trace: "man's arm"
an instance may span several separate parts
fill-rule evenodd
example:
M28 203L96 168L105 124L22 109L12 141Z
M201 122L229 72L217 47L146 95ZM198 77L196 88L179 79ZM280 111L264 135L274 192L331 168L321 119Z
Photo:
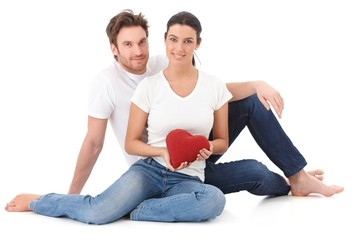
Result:
M88 130L82 145L78 156L76 165L72 181L67 194L79 194L82 190L85 184L89 177L94 166L103 147L105 136L107 124L108 119L99 119L88 116Z
M266 109L270 110L270 103L273 108L277 114L280 119L282 115L282 111L284 108L284 104L283 99L278 91L268 84L266 82L258 80L259 81L237 82L233 82L227 83L227 87L234 97L229 101L235 101L243 99L252 95L256 93L259 99L262 103Z

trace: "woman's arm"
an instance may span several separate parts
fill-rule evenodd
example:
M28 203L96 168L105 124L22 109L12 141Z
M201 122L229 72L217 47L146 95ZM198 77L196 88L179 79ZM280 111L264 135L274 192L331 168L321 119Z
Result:
M125 151L129 154L146 157L164 156L167 152L166 148L153 147L142 141L141 137L144 130L148 115L149 114L142 110L137 106L131 102L130 111L127 132L125 140Z
M228 103L225 103L223 106L214 112L213 138L214 140L211 141L212 149L212 153L215 154L221 154L225 152L228 148Z

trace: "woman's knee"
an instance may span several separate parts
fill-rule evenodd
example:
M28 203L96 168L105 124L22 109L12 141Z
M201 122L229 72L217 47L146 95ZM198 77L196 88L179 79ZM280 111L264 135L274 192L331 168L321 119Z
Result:
M212 219L220 215L223 211L225 207L226 201L226 199L224 193L219 189L218 188L211 185L206 185L207 190L206 191L206 198L201 205L203 209L202 208L203 215L204 213L203 219L205 220Z

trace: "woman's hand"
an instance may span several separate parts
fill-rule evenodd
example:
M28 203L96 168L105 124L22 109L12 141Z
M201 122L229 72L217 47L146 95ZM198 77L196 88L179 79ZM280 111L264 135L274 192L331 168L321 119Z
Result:
M163 148L162 156L164 159L168 169L172 171L175 171L174 167L171 165L169 152L168 152L167 148Z
M205 148L204 148L200 150L196 160L205 160L207 159L212 155L213 151L213 144L212 146L211 142L209 142L210 144L210 150L209 150Z
M187 167L192 163L185 162L181 163L179 167L175 169L171 164L170 160L170 156L168 151L167 148L164 148L164 150L162 156L164 158L168 169L174 172L174 171L182 169Z

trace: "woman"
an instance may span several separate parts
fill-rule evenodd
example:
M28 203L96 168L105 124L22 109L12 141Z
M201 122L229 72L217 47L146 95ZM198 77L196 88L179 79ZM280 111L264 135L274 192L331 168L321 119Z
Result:
M198 207L203 208L201 204L197 207L193 207L196 200L191 197L196 190L211 186L203 184L204 178L205 161L199 160L191 164L183 163L176 171L171 164L165 141L167 134L172 130L178 128L184 129L195 135L208 136L213 126L214 139L211 143L211 151L203 149L197 157L201 159L207 159L210 155L223 153L227 150L228 142L228 131L227 127L228 103L232 96L227 89L225 83L212 76L205 74L194 67L194 52L201 44L201 24L195 16L188 12L181 12L171 17L168 22L165 37L166 53L169 60L169 66L159 73L142 81L138 86L132 99L125 148L129 154L149 157L144 161L158 173L158 182L167 181L169 185L163 191L158 184L158 196L171 196L177 198L182 194L184 199L188 199L182 206L190 205L191 209L187 215L194 211L198 212ZM140 140L147 122L148 144ZM163 200L153 199L145 201L146 205L150 201L154 202L155 207L162 204ZM132 213L141 212L142 203ZM162 172L166 172L166 176L162 177ZM178 188L177 192L172 191L173 188Z
M169 65L164 71L153 77L142 81L133 97L126 141L126 149L128 153L148 157L133 164L127 172L102 193L94 197L74 194L70 195L50 193L42 196L29 194L20 195L8 204L8 209L17 204L17 211L33 211L43 215L54 217L66 217L86 223L103 224L118 220L129 213L132 220L173 222L178 221L203 221L212 219L221 214L225 205L225 196L218 188L203 183L204 177L205 160L211 155L226 152L228 145L228 130L227 126L228 106L227 101L232 97L224 83L213 77L197 70L193 64L193 53L200 45L201 24L195 16L187 12L180 12L172 17L168 22L165 37L166 50L169 61ZM176 169L171 165L165 141L167 133L175 128L182 128L193 134L208 136L213 127L213 136L210 151L204 149L199 152L197 161L190 164L185 162ZM149 140L147 144L141 141L141 136L146 122L149 133ZM142 179L134 184L133 178Z

